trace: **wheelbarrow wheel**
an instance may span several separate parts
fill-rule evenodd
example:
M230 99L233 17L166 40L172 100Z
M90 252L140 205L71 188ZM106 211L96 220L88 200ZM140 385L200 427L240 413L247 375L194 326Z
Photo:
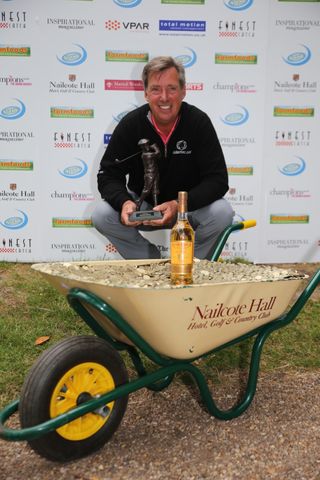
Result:
M128 381L127 370L121 357L115 349L102 339L94 336L79 336L65 339L44 352L33 365L23 385L19 407L19 412L21 427L25 428L37 425L49 419L64 413L86 401L101 395ZM103 446L111 437L118 427L126 410L128 399L126 395L94 411L86 414L36 439L28 440L31 448L45 458L56 461L67 461L82 457L89 454Z

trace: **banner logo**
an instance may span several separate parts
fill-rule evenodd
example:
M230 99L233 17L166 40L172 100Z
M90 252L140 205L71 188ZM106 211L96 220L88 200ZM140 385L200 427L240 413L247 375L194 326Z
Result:
M191 52L191 55L186 54L182 54L175 57L176 60L181 63L185 67L183 68L188 68L195 64L196 60L197 62L197 57L196 52L192 49L188 47L185 48Z
M281 106L275 106L273 115L276 117L314 117L314 109L313 107L309 107Z
M31 55L31 47L29 46L24 46L4 45L0 45L0 56L4 56L25 57L30 57Z
M224 0L224 3L226 7L232 10L237 11L242 11L247 9L251 7L253 3L253 0Z
M309 222L309 215L305 214L298 215L286 214L270 214L270 224L308 224Z
M74 45L80 49L80 53L79 51L72 51L64 53L60 58L57 54L56 59L57 57L58 61L65 65L70 66L77 66L85 62L87 58L87 53L86 51L81 45L77 44L72 44Z
M304 159L300 157L296 156L294 161L293 162L285 163L282 165L278 166L278 169L280 173L286 176L296 176L301 174L306 168L306 163Z
M305 45L301 44L301 46L306 50L304 51L298 51L290 53L287 57L282 57L284 61L285 62L290 65L295 66L300 66L305 64L310 60L311 56L311 50Z
M88 167L86 163L82 160L78 158L75 159L79 161L81 165L72 165L68 166L62 170L58 170L60 175L61 175L66 178L71 179L75 179L83 177L87 173L88 169Z
M32 161L28 161L4 160L0 160L0 170L27 171L33 171L33 163Z
M27 224L28 222L28 218L26 214L22 211L20 210L16 210L22 215L20 216L13 216L9 217L2 222L0 220L0 225L10 230L16 230L24 228Z
M55 228L88 228L93 227L92 221L91 218L87 219L76 218L68 217L53 217L52 220L52 227Z
M255 65L258 63L257 60L258 59L256 54L251 54L229 53L215 53L215 63L218 64L232 64L251 65Z
M25 113L26 112L26 108L23 102L16 98L14 98L18 103L18 105L9 105L0 110L0 118L2 118L6 120L15 120L22 117Z
M240 105L238 105L239 109L239 111L232 112L228 114L224 117L220 117L220 118L224 124L231 126L238 126L243 124L247 121L249 117L249 113L247 109L244 107Z
M85 108L63 107L51 107L50 110L50 114L51 118L87 118L85 119L91 118L89 119L94 118L94 109L89 108Z
M105 60L107 61L118 62L148 62L149 58L149 54L145 52L133 52L121 50L107 50L105 53Z

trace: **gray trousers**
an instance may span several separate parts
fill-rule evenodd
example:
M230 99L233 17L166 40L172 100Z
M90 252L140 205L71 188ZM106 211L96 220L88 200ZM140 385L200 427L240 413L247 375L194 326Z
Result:
M92 214L92 221L95 228L113 244L124 259L131 259L162 258L158 248L141 235L140 231L153 231L171 228L172 226L167 225L161 228L141 225L137 228L123 225L120 221L120 216L119 212L113 209L106 201L102 200L97 205ZM206 259L211 260L214 245L220 233L228 226L232 223L234 212L226 199L219 199L211 204L202 208L188 213L188 219L195 232L195 257L201 259ZM147 202L143 202L140 210L149 210L153 208Z

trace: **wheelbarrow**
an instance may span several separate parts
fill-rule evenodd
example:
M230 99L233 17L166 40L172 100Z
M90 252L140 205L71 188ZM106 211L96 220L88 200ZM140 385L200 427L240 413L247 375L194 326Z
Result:
M67 461L83 457L102 447L112 436L120 424L126 409L129 394L143 388L160 391L169 386L177 372L188 372L198 386L203 403L209 413L220 420L228 420L238 416L248 409L255 395L261 354L264 343L270 334L293 321L317 286L320 279L319 269L290 308L289 305L305 277L263 282L219 283L167 288L139 288L115 287L54 274L48 270L48 264L37 264L32 266L67 297L69 304L96 334L64 339L43 352L31 368L22 388L20 399L11 403L0 412L0 438L9 441L27 441L33 450L49 460ZM246 387L242 397L231 409L223 410L216 405L204 376L196 365L196 360L243 341L254 336ZM254 220L234 224L226 228L216 243L212 261L217 262L230 233L256 225ZM162 260L85 262L91 264L125 265L130 264L143 265ZM129 379L127 369L121 353L128 353L136 372L135 378ZM6 422L18 410L21 428L13 429L6 426ZM151 360L153 367L146 367L144 356Z

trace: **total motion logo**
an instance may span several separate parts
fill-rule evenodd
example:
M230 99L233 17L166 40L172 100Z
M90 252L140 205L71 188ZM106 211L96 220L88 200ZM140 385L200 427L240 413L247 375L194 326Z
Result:
M295 51L292 52L285 56L281 56L285 63L286 63L293 66L300 66L305 64L310 61L311 55L311 51L306 45L302 44L300 45L302 49Z
M12 105L8 105L4 107L0 110L0 118L2 118L6 120L15 120L20 118L24 115L26 111L26 107L24 103L20 100L16 98L12 99L18 103Z
M187 54L181 54L175 57L176 60L181 63L185 67L183 68L188 68L192 66L196 63L197 59L197 57L196 52L192 49L188 47L185 48L191 53Z
M133 8L139 5L142 1L143 0L113 0L114 3L118 6L125 8Z
M226 7L234 11L242 11L247 9L251 7L253 3L253 0L224 0L224 3Z
M72 44L77 47L78 47L79 50L74 50L64 53L60 56L56 55L57 60L61 63L68 66L77 66L83 63L87 60L87 52L84 47L79 44Z
M301 174L305 171L306 167L306 163L304 159L301 157L297 156L296 155L292 161L284 160L279 162L278 165L278 171L282 174L286 176L292 177L293 176L297 176Z
M70 179L77 179L82 177L85 176L88 171L88 165L82 159L78 158L74 159L79 163L66 166L63 170L58 170L59 174L65 178Z
M159 31L163 31L186 32L206 32L206 21L198 20L182 20L164 19L160 19L159 22Z
M15 210L19 213L18 214L10 216L3 220L0 220L0 225L5 228L11 230L16 230L24 228L28 223L28 217L26 213L20 210Z
M224 117L220 117L221 121L225 124L229 126L238 126L242 125L247 122L249 118L249 114L248 110L244 107L240 105L237 105L237 109L234 111L225 115Z

